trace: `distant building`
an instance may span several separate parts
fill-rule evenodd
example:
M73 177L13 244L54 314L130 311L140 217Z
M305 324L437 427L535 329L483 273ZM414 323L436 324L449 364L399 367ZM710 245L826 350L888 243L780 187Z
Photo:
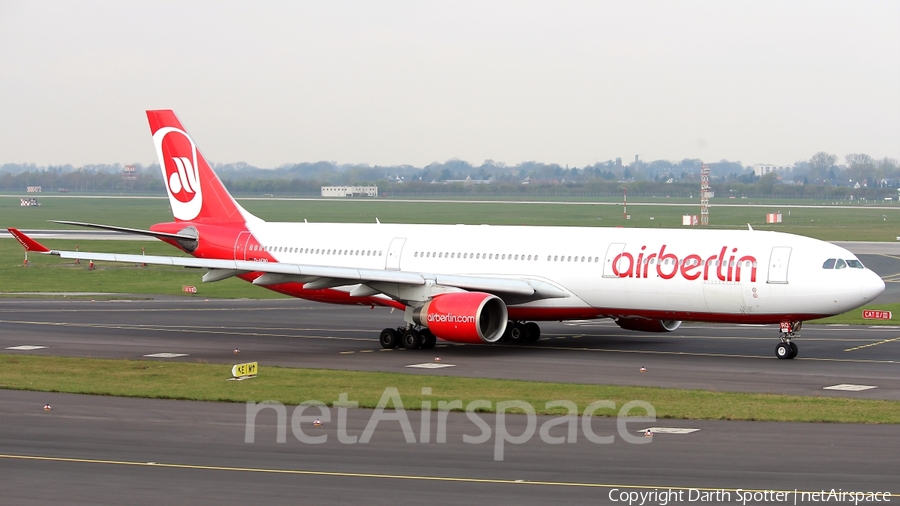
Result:
M470 175L467 175L466 179L462 180L446 180L441 183L445 184L460 183L467 185L480 184L491 184L491 179L483 180L478 180L472 179Z
M793 168L789 166L777 166L769 164L756 164L753 166L754 174L759 177L760 177L773 172L779 172L783 173L791 170Z
M378 190L377 186L323 186L321 189L321 197L357 197L361 196L370 197L378 197Z
M40 186L27 186L27 192L30 193L38 193L42 192L42 187Z

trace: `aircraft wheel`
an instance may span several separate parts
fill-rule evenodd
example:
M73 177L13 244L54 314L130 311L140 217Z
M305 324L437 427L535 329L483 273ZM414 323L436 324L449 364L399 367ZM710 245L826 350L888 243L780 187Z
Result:
M514 322L508 321L504 331L500 339L499 338L499 342L509 342L511 339L511 331L513 323Z
M399 332L392 328L386 328L381 332L379 340L382 347L386 349L391 349L396 348L400 344L400 340L401 336Z
M798 347L795 343L791 342L790 345L791 353L791 357L789 358L793 358L797 356L798 352Z
M527 331L525 325L520 322L513 322L510 326L509 333L509 337L510 341L514 343L519 344L526 342L527 335Z
M435 347L436 343L436 336L429 330L425 329L420 332L422 339L421 349L431 349Z
M422 336L417 330L413 329L409 329L404 332L402 338L402 344L404 348L413 350L421 347L422 343Z
M540 337L541 332L540 327L537 323L533 322L529 322L525 323L526 337L525 343L534 343L538 341Z
M793 358L792 351L790 344L782 342L776 346L776 354L777 358L782 359L789 359Z

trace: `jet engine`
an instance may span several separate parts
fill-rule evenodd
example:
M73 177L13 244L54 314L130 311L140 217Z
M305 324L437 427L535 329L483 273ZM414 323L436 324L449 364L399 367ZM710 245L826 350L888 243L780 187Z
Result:
M416 324L426 327L437 337L447 341L463 343L492 343L498 341L504 333L508 318L506 305L501 299L491 294L479 292L460 292L443 294L436 296L424 305L413 312L413 319Z
M615 321L618 326L624 329L645 332L672 332L679 328L682 322L678 320L658 320L642 318L618 318Z

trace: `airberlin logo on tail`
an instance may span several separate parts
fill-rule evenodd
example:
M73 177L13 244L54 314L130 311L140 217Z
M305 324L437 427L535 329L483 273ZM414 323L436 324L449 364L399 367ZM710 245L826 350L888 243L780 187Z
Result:
M171 192L178 200L187 202L192 199L197 192L194 187L199 191L198 179L193 162L188 157L173 157L171 158L177 168L177 171L171 172L168 179L168 185Z
M199 215L202 205L202 193L199 173L198 158L196 146L188 134L179 128L171 127L162 127L154 133L153 138L158 158L167 188L174 217L180 220L192 220Z

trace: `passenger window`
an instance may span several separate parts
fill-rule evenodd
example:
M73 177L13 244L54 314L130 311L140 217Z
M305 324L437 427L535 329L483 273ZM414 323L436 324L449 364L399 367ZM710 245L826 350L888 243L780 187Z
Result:
M841 259L837 259L835 267L835 269L842 269L847 267L847 265L845 261Z
M852 259L851 260L847 260L848 267L860 269L864 269L864 268L863 264L858 260Z

